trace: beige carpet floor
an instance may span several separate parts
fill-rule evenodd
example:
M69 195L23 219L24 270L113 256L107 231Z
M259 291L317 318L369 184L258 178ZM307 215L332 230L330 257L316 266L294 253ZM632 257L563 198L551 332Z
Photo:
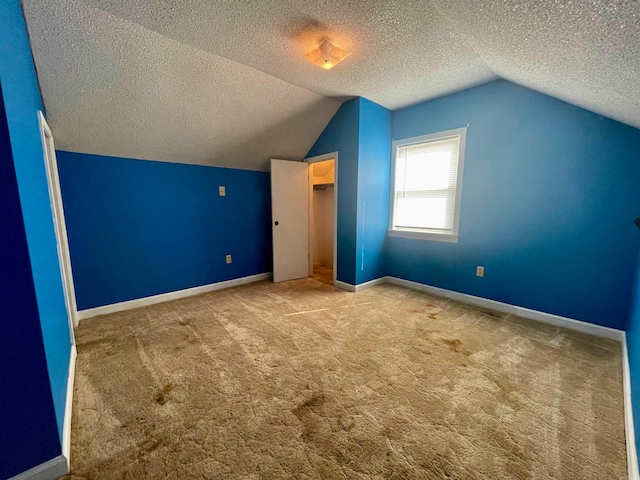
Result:
M278 284L263 282L83 321L76 331L78 352L72 426L71 478L336 479L623 479L626 467L620 343L491 312L391 285L381 285L355 294L336 290L317 277Z

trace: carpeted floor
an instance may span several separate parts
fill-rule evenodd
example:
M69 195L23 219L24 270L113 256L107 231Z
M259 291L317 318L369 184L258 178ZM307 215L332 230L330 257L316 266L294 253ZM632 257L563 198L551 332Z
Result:
M263 282L83 321L76 331L78 353L72 426L72 478L341 479L625 479L626 468L620 344L494 312L485 312L448 300L389 285L378 286L356 294L339 291L315 278L277 284Z

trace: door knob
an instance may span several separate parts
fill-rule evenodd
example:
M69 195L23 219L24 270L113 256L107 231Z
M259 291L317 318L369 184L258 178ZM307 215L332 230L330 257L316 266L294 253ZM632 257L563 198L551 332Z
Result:
M280 222L276 221L274 223L276 226L280 224L278 223Z

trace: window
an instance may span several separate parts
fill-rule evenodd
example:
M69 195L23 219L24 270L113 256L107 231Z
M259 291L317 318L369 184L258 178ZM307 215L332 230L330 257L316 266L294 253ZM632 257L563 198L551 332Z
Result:
M452 242L458 242L458 230L460 202L466 133L466 128L462 128L393 142L393 183L389 235Z

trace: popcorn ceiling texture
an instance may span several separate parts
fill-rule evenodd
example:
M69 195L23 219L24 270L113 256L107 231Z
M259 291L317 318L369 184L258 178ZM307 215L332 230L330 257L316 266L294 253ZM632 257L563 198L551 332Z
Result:
M219 1L201 0L164 2L163 8L158 8L153 0L86 0L91 4L117 15L137 22L155 31L223 57L233 59L292 83L329 97L362 96L393 109L496 78L480 57L428 2L363 0L277 1ZM340 47L352 52L350 57L329 72L324 72L302 58L326 36Z
M467 36L469 43L498 76L636 127L640 127L640 2L636 0L617 1L605 0L577 1L553 0L520 1L506 0L490 1L438 0L440 12L461 35Z
M301 159L341 104L248 67L163 36L138 25L77 1L42 1L26 3L26 14L48 120L54 132L57 149L124 157L262 170L268 170L270 157Z
M362 95L392 110L501 77L640 128L640 1L620 1L430 0L426 1L326 0L303 2L296 0L246 2L198 0L157 2L150 0L24 0L45 102L59 144L70 149L115 155L139 156L202 163L254 166L263 164L265 155L299 158L320 132L337 105L308 92L339 99ZM301 58L325 36L354 53L341 64L326 72Z

